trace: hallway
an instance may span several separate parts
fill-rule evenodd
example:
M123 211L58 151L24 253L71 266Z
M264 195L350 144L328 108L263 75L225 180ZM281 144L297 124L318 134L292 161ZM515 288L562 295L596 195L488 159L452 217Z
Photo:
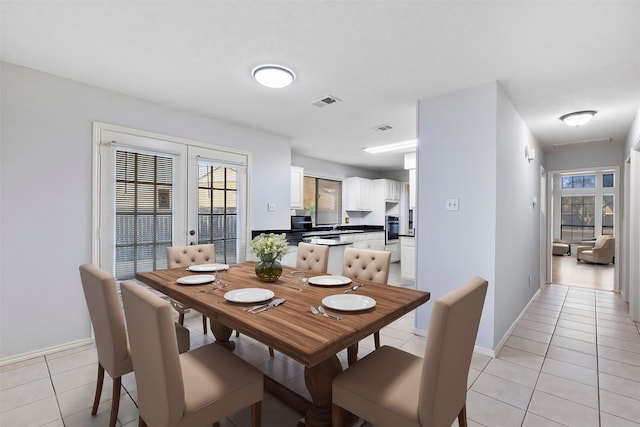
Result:
M615 264L610 264L606 265L586 263L577 261L575 256L552 256L552 274L551 283L582 287L593 289L614 291L614 284Z

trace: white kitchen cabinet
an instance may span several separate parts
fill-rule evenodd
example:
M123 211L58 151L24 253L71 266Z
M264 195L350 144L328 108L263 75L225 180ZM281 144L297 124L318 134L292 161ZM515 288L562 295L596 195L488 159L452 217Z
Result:
M361 249L385 250L384 233L383 231L378 232L374 231L375 232L354 233L345 238L341 237L341 242L353 242L353 247Z
M398 181L384 179L385 197L385 201L390 202L394 202L396 203L400 201L401 195L401 183Z
M415 237L400 236L400 247L401 269L401 279L415 281L416 276L415 272L416 268L416 252Z
M300 167L291 166L291 182L290 189L291 193L290 198L290 209L303 209L304 207L303 191L304 175L304 169Z
M395 241L396 242L388 243L384 246L384 250L391 252L391 261L392 263L397 262L401 260L400 247L399 242Z
M354 242L354 235L352 234L341 234L340 237L340 242L342 243L346 243L353 244Z
M353 235L353 246L354 248L363 249L368 249L367 242L367 238L365 233L359 233Z
M373 208L371 193L372 193L372 180L359 177L349 177L342 180L344 196L343 199L345 211L371 211Z
M366 234L367 249L377 250L384 251L385 249L385 243L384 232L370 232Z

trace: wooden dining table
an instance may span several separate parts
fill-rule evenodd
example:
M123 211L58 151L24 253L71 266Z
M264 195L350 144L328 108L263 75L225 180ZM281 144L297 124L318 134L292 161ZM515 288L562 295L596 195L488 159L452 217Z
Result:
M253 338L301 363L304 367L305 382L312 401L307 403L304 426L331 426L331 390L333 378L343 370L336 353L347 348L350 365L356 361L359 341L386 326L429 300L430 293L402 287L386 285L358 279L349 284L334 286L308 285L304 290L300 290L301 278L319 276L316 272L302 272L290 267L284 267L282 276L275 282L260 282L255 273L255 261L231 265L222 275L223 289L215 290L211 283L196 285L181 285L176 282L181 277L198 274L216 274L191 272L182 267L178 268L136 273L136 279L211 318L211 328L217 343L233 351L235 344L229 339L233 330ZM365 284L352 293L375 299L375 307L360 311L337 311L325 307L328 313L340 316L339 320L312 313L309 307L321 305L324 297L340 294L355 284ZM244 309L257 303L232 303L224 297L226 292L246 288L261 288L273 291L274 298L284 298L286 303L257 314L250 314ZM265 385L282 386L273 380L265 380ZM275 394L280 397L288 394L280 392Z

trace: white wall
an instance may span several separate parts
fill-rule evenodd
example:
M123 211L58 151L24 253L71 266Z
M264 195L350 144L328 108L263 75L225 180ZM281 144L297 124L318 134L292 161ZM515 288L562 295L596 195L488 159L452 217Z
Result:
M419 288L430 291L433 300L462 285L476 275L490 281L476 345L491 350L495 348L535 293L539 282L539 203L532 205L533 197L539 197L539 171L543 156L538 144L497 83L493 82L419 102L418 191L418 254L417 283ZM419 308L416 323L417 329L427 329L433 305L429 303ZM445 201L450 198L459 198L459 211L445 211ZM537 158L530 162L524 158L525 144L536 150Z
M609 143L607 144L585 144L564 146L557 149L550 148L545 151L546 156L545 158L547 171L561 171L577 169L582 169L594 167L608 167L621 165L623 161L623 146Z
M452 93L420 102L418 115L417 192L417 288L431 292L432 301L467 282L475 276L481 276L490 282L476 345L489 349L493 349L494 323L494 312L496 221L496 84L492 83ZM416 328L427 330L433 304L429 302L418 309L416 317ZM459 211L445 211L446 199L459 198Z
M291 160L293 166L303 167L305 175L331 179L340 180L347 177L358 176L371 179L380 178L380 172L372 170L345 165L326 161L319 159L308 157L300 154L292 153ZM396 173L390 173L392 176Z
M630 128L624 148L623 154L625 159L629 158L629 162L624 163L624 174L627 185L624 190L625 198L622 222L623 226L623 239L619 246L623 252L621 278L620 291L629 304L631 318L636 321L640 321L640 183L640 109L639 109Z
M537 142L507 97L498 85L497 110L497 161L496 190L497 194L495 304L494 347L502 339L539 287L540 279L540 166L544 159L544 155ZM529 162L525 157L525 146L535 149L536 158ZM533 203L534 196L537 200Z
M253 163L250 172L250 229L289 228L290 141L283 137L170 108L2 62L1 101L2 110L0 176L2 187L0 210L0 235L0 360L10 357L90 338L90 324L79 280L78 265L91 262L92 120L100 121L221 146L230 146L253 152ZM277 212L266 212L269 201L276 202Z

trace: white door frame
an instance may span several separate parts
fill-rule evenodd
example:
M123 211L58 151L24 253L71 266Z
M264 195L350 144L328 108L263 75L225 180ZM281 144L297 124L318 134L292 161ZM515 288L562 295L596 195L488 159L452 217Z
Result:
M242 158L247 170L247 184L243 202L246 209L245 217L246 223L245 238L249 238L250 211L249 210L251 158L250 152L233 148L209 144L106 123L93 121L93 156L92 223L93 234L92 241L92 262L108 271L113 271L112 265L104 261L106 255L105 251L113 250L106 242L110 239L101 239L102 236L113 235L113 224L101 224L101 209L108 208L102 205L103 198L101 183L105 179L113 180L114 165L101 162L101 156L105 154L105 150L112 149L115 145L142 151L146 148L149 152L170 154L177 157L179 162L184 162L183 174L178 174L175 179L176 188L187 188L188 151L191 147L193 153L198 153L198 148L217 152L215 157L228 161L237 161ZM174 226L174 239L186 241L187 231L187 218L179 217ZM176 206L187 206L187 196L186 191L175 191L174 200ZM176 212L177 215L187 215L185 208L183 214ZM114 196L106 195L107 199ZM118 140L113 142L116 135Z
M556 170L547 172L547 186L548 190L547 195L548 207L547 211L548 219L547 223L549 228L548 230L546 243L547 247L551 247L553 236L555 212L558 208L554 202L555 196L558 190L553 184L556 175L567 173L573 173L613 170L615 174L614 199L615 212L614 225L614 229L617 237L622 230L621 211L622 213L621 193L620 191L622 179L621 171L619 166L603 167L585 168L565 170ZM614 265L614 291L618 292L620 288L620 276L621 262L619 262L618 255L624 246L620 244L620 238L615 238L615 247L616 261ZM547 283L551 283L552 267L552 251L548 251L546 259L549 267L547 270Z
M628 267L628 281L626 285L628 288L628 296L630 316L633 321L640 321L640 150L640 140L634 149L630 151L629 176L629 210L627 218L628 230L628 261L626 264Z

